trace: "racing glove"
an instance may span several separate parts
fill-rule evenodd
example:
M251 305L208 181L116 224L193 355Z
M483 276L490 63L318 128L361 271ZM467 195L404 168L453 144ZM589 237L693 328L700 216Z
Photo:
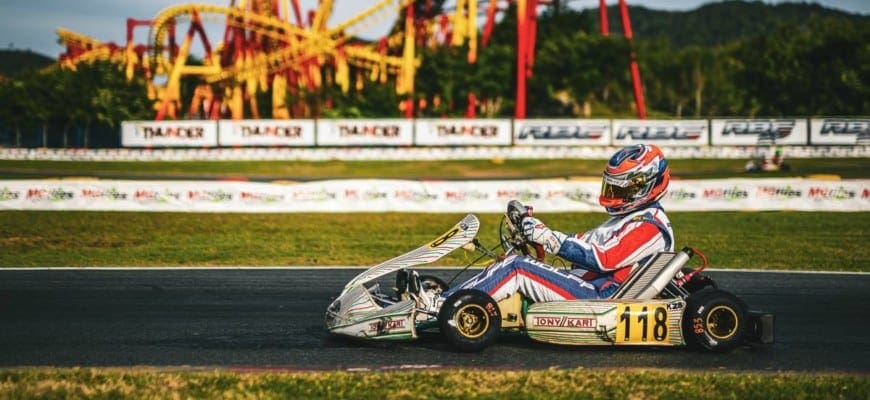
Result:
M554 254L558 253L564 240L567 239L567 235L561 232L552 230L546 226L543 222L536 218L532 217L523 217L522 221L523 236L530 242L541 245L547 253Z

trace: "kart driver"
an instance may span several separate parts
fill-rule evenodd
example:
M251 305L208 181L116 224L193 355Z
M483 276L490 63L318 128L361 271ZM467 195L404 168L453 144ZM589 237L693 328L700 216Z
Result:
M473 288L487 292L496 302L517 291L534 302L577 299L606 298L613 294L635 266L641 265L657 253L673 249L673 232L668 218L659 202L669 185L670 171L662 151L656 145L632 145L619 150L609 160L604 171L599 202L612 217L599 226L584 233L568 234L552 229L539 219L529 216L522 219L522 233L529 242L541 245L546 252L560 257L572 263L572 269L557 268L540 262L529 256L512 255L490 267L462 284L443 293L442 300L460 289Z

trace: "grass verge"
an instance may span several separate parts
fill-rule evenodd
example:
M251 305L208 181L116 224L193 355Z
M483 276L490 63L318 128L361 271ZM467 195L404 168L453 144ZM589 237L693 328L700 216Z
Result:
M600 176L605 164L605 160L575 159L508 159L502 160L379 161L340 161L336 160L319 162L295 161L201 161L179 162L162 161L146 162L103 162L0 160L0 179L69 176L96 176L104 178L133 179L193 179L242 176L263 180L274 179L302 179L307 180L341 178L345 179L368 178L421 179L528 179L558 176ZM870 158L826 158L822 159L787 159L791 168L790 172L770 172L762 174L748 174L743 172L746 159L669 159L673 177L685 179L706 179L742 177L790 177L816 174L837 175L845 179L864 179L870 177Z
M205 398L235 399L239 398L274 399L302 398L308 399L645 399L863 399L870 391L870 380L866 376L842 374L755 373L711 372L691 373L667 371L613 371L580 369L524 371L440 370L431 371L364 373L338 372L239 372L216 371L170 372L141 369L38 369L0 369L0 398L9 399L114 399L125 398L148 399Z
M274 214L148 213L114 212L1 211L0 219L0 267L105 266L193 266L373 265L408 251L428 242L458 221L464 214L389 213L332 214L326 213ZM712 267L727 268L838 271L869 271L870 248L866 244L870 222L870 213L756 212L720 212L700 213L669 213L676 235L676 248L692 246L709 256ZM539 214L552 228L569 233L595 227L607 218L603 213ZM500 214L479 214L482 223L479 238L487 246L496 246ZM473 259L470 253L457 251L435 264L448 266L465 265Z

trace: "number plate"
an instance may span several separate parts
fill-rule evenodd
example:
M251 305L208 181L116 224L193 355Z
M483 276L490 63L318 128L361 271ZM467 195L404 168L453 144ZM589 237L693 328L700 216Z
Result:
M617 344L663 344L669 340L669 311L666 303L624 303L617 305L615 340Z

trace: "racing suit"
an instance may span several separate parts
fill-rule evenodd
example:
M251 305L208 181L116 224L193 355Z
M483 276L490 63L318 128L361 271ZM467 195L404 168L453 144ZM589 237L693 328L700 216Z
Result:
M532 257L514 255L500 261L462 284L445 292L442 296L446 297L461 289L472 288L484 291L498 301L518 291L534 302L577 299L602 298L609 297L629 275L632 268L644 263L657 253L663 251L673 251L673 232L668 218L659 203L655 202L644 208L622 215L612 217L599 226L584 233L568 235L555 231L551 231L557 240L553 244L544 246L546 251L559 256L572 263L572 269L556 268L537 261Z

